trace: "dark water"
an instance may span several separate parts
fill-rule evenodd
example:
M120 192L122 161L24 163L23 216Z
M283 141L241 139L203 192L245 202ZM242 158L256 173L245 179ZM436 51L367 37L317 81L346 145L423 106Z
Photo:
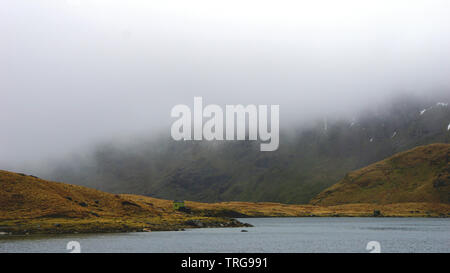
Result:
M83 234L48 236L43 237L33 236L17 237L11 236L0 236L0 252L69 252L66 248L68 241L78 241L81 246L81 252L368 252L365 247L369 241L379 241L381 248L381 252L450 252L450 219L412 218L249 218L239 220L255 225L251 228L244 228L249 232L241 232L242 228L224 228L192 229L186 231L114 234Z

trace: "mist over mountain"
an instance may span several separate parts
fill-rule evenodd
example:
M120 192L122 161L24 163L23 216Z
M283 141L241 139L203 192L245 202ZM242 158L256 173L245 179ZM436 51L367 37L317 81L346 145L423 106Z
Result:
M416 146L433 143L450 143L450 112L448 95L428 97L399 96L375 107L369 108L358 115L350 118L336 116L317 119L308 123L281 127L279 150L272 152L259 152L259 142L239 141L174 141L168 136L162 135L158 138L140 138L125 143L113 141L101 143L88 153L60 161L53 170L44 174L45 178L84 185L115 193L133 193L168 199L181 199L210 202L223 201L269 201L289 203L308 203L315 195L343 178L348 172L365 166Z
M406 0L359 1L355 0L292 1L232 0L220 2L204 0L144 1L131 0L41 1L9 0L0 11L2 38L0 45L0 124L0 169L31 174L50 179L85 185L112 192L137 193L160 197L208 201L230 200L271 201L306 203L317 193L339 180L348 172L417 145L448 141L448 116L450 61L449 0L416 1ZM180 103L192 107L194 97L202 97L205 105L280 105L280 145L277 151L266 153L259 152L259 142L232 141L214 142L174 142L169 134L172 123L171 109Z
M194 96L202 96L205 104L280 105L281 126L284 131L318 119L347 116L350 120L354 113L383 102L392 94L410 96L418 93L425 95L450 88L450 60L450 16L450 3L446 0L413 1L409 0L381 1L340 0L301 1L231 0L221 3L206 0L140 1L81 0L69 1L52 0L46 1L8 1L0 11L2 38L0 45L0 124L0 168L21 172L37 171L33 164L45 164L46 159L57 158L73 151L88 150L93 143L144 136L166 132L171 125L170 110L177 104L192 105Z

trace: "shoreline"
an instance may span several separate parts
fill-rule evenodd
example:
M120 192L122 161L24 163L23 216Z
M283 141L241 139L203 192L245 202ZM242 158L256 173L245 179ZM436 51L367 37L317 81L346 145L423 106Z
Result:
M34 219L29 219L29 221L20 220L0 221L0 236L28 235L43 234L41 235L61 234L116 233L139 232L172 231L178 231L190 228L209 228L232 227L248 227L252 226L235 219L215 218L197 217L199 218L187 218L172 220L163 220L148 222L151 219L103 219L100 221L91 218L83 219L52 218Z
M186 229L209 228L233 228L254 227L250 224L240 221L240 219L251 218L375 218L379 219L396 218L417 218L446 219L450 217L434 216L351 216L347 215L331 216L258 216L240 217L235 219L215 218L214 217L201 219L191 220L161 224L151 223L143 226L136 222L135 224L118 219L109 219L100 223L91 219L41 219L37 221L35 219L27 223L22 223L16 226L15 220L11 220L10 225L3 225L6 223L0 223L0 239L15 236L55 235L92 234L125 233L136 232L180 231L185 231Z
M441 218L445 219L450 217L450 213L442 213L449 210L448 205L423 203L392 204L386 205L351 204L328 207L305 205L290 205L274 203L249 203L245 202L215 203L205 204L207 203L186 202L193 211L189 213L176 212L172 215L168 215L156 217L145 217L141 215L118 218L100 218L96 217L78 218L55 218L45 217L22 219L4 219L0 221L0 239L4 236L28 235L77 234L110 233L144 232L167 231L180 231L191 228L251 227L252 225L239 221L240 219L251 218L335 218L343 217L352 218ZM379 214L374 216L373 208L378 208ZM274 210L279 206L284 207L284 211ZM170 200L159 200L170 205ZM267 213L268 208L273 213ZM397 207L397 211L391 210Z

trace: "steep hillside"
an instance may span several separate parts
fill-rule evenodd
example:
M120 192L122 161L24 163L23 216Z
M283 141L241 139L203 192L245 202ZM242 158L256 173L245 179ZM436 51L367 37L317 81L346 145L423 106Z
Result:
M405 152L399 153L387 159L378 162L361 169L348 173L341 181L325 190L315 197L311 203L318 205L334 205L354 203L369 203L384 204L410 202L450 203L450 144L433 144L431 145L421 146Z
M100 189L108 192L137 194L168 199L181 199L205 202L240 201L263 202L274 202L304 204L309 202L314 196L343 178L346 173L368 165L414 147L434 143L450 143L450 133L448 126L450 119L450 109L445 103L431 102L403 98L377 111L367 112L352 119L335 119L321 120L292 132L281 132L279 150L272 152L260 152L258 142L200 142L190 141L180 142L172 141L169 136L154 141L142 140L126 144L108 143L98 146L91 154L78 159L72 158L58 164L58 168L43 176L54 180L70 182Z

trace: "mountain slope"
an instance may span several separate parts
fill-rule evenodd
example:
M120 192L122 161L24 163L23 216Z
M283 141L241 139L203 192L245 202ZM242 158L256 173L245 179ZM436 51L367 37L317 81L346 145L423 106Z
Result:
M382 204L411 202L450 203L450 144L430 144L432 145L421 146L408 151L397 154L391 157L347 174L344 179L320 193L311 202L312 204L321 205L334 205L354 203L373 203Z
M364 113L353 119L328 119L326 127L323 119L293 132L280 132L280 148L273 152L259 152L259 143L242 141L218 142L172 141L169 136L155 141L143 140L126 144L110 143L98 146L89 156L81 158L77 161L72 158L66 162L61 162L55 170L42 176L53 180L64 181L97 188L109 192L138 194L167 199L181 199L205 202L238 201L295 203L300 204L308 203L314 196L343 178L345 174L416 146L434 143L450 143L450 132L447 128L450 120L450 110L447 104L403 98L376 111Z

